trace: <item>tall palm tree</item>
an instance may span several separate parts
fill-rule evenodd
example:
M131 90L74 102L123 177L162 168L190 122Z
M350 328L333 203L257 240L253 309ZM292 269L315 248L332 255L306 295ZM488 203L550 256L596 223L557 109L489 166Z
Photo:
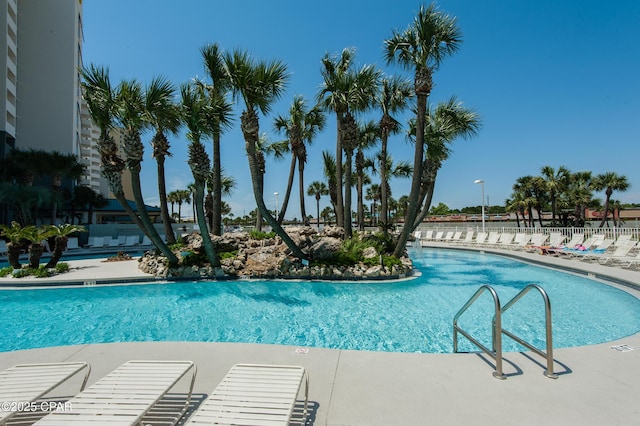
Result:
M592 186L595 191L605 190L605 195L604 212L602 221L599 226L601 229L608 220L608 214L611 197L613 191L625 191L629 189L630 185L626 176L619 175L614 172L607 172L603 174L597 175L593 181Z
M211 44L200 49L207 72L212 82L206 85L211 110L211 120L209 124L212 129L213 151L213 165L211 179L211 230L214 235L221 235L222 227L222 176L221 153L221 136L225 130L229 129L232 123L232 107L226 96L231 87L229 77L225 66L223 54L218 44Z
M87 209L87 217L88 215L87 224L93 224L93 208L99 208L106 207L108 203L104 196L87 186L77 185L74 189L74 196L72 202L72 207L74 208ZM75 215L75 211L72 211L72 220Z
M210 160L204 146L201 141L202 137L210 135L212 130L209 125L210 121L208 102L202 90L194 84L182 84L181 92L182 117L188 130L186 135L189 142L188 150L189 154L188 163L191 169L194 180L195 192L193 200L196 211L196 218L203 242L208 261L214 267L218 267L220 263L209 232L204 207L205 185L211 169Z
M419 203L424 155L424 138L427 101L433 86L432 76L444 59L457 51L461 42L461 34L455 18L442 13L437 10L434 3L426 7L422 5L412 24L403 32L394 31L391 38L385 41L385 56L388 63L396 62L403 67L414 71L414 88L417 101L416 111L416 140L414 153L413 168L414 172L409 197L409 203L407 215L407 222L403 228L394 251L395 256L400 257L403 253L414 223L421 207Z
M528 217L528 226L533 228L533 208L536 202L534 194L534 176L528 175L527 176L523 176L516 179L516 182L513 186L514 198L519 198L525 207Z
M380 167L381 205L381 221L384 225L384 233L387 234L388 210L388 200L387 189L389 184L386 167L381 167L387 164L387 149L389 136L400 131L400 127L399 123L392 115L404 110L406 107L412 95L412 90L411 83L407 80L398 76L394 76L390 78L384 78L381 83L381 88L377 102L382 111L382 116L379 123L381 145L380 156Z
M421 170L421 182L418 200L418 206L422 206L421 210L411 226L412 231L422 222L430 207L438 172L450 155L449 145L458 138L467 139L477 134L480 127L480 119L477 113L470 109L463 106L454 96L448 100L440 103L434 108L428 108L425 120L425 132L423 139L427 145L426 154ZM413 132L417 130L412 121L410 125L410 137L414 136ZM414 177L416 172L413 169ZM417 144L417 136L415 139Z
M179 108L174 100L176 89L171 82L162 77L155 77L147 87L145 92L144 107L145 119L155 131L151 141L153 152L153 157L156 161L157 171L160 213L164 226L166 240L169 245L175 243L175 234L173 230L171 217L168 210L165 170L165 159L171 156L170 145L166 133L177 133L181 124Z
M377 206L377 202L381 196L381 192L380 194L381 189L379 184L372 184L367 188L365 196L366 200L372 201L371 214L371 225L376 227L378 220L376 217L376 213L378 210Z
M344 184L344 195L343 200L338 200L338 223L340 227L340 214L342 214L343 225L347 239L352 233L351 202L352 174L352 157L357 146L359 134L358 127L354 114L370 109L375 103L381 72L375 67L367 64L357 71L351 67L354 54L350 49L344 49L339 59L332 60L327 54L323 59L323 67L322 72L324 84L318 96L324 108L336 112L338 135L336 152L337 180L338 185ZM342 197L342 188L340 187L337 192L338 197ZM343 169L342 162L343 151L345 164ZM341 181L344 172L344 182Z
M141 216L142 212L139 207L137 212L132 209L125 197L122 185L122 172L125 167L125 162L119 155L115 140L109 133L115 122L118 105L116 97L116 91L111 85L108 69L91 64L88 68L83 68L81 72L83 80L82 84L83 90L83 95L89 109L92 120L100 130L100 136L98 142L98 147L101 157L102 173L108 182L109 186L115 197L134 222L167 258L170 264L178 263L177 257L160 238L155 229L151 233Z
M318 232L320 229L320 211L319 207L321 196L330 194L327 185L323 182L317 181L313 181L310 185L307 190L307 195L315 197L317 210L317 214L316 216L317 220L317 224Z
M52 202L51 224L54 225L56 221L58 210L58 206L63 180L66 177L75 180L79 179L82 175L85 168L82 164L78 162L78 156L74 154L63 154L57 151L47 153L48 160L45 169L45 173L51 177Z
M298 180L301 217L304 223L306 220L306 215L304 199L304 170L307 159L306 145L311 145L316 135L323 129L327 119L318 105L308 109L303 96L296 95L289 109L288 116L278 115L274 122L275 129L284 134L287 138L291 155L291 163L288 180L287 187L278 218L278 223L282 223L287 207L292 188L296 163L298 166Z
M558 210L557 207L558 196L566 189L571 174L567 167L561 165L556 172L553 167L547 165L542 167L541 172L542 176L545 180L546 186L551 203L552 217L552 221L555 225Z
M144 146L141 139L141 132L147 128L148 124L145 118L145 101L144 94L141 84L135 80L125 81L120 82L116 97L118 105L117 117L124 130L122 149L125 157L126 168L130 171L132 191L138 214L149 238L152 242L170 261L177 258L157 231L147 211L142 193L140 176L144 150Z
M276 233L296 256L302 259L309 258L294 242L277 221L270 213L265 204L262 192L260 172L258 163L257 146L259 139L259 122L258 111L265 115L269 112L274 101L280 98L285 88L288 76L285 64L277 60L269 62L252 60L247 52L237 50L232 53L225 54L225 62L235 95L240 96L243 100L245 108L241 115L241 128L245 141L245 147L251 176L254 195L258 210Z
M347 75L351 67L355 53L355 49L342 49L342 51L338 57L331 57L327 52L322 59L322 67L321 72L323 79L323 86L317 96L318 100L323 106L327 110L333 111L336 115L336 120L337 130L336 134L335 169L336 176L335 201L334 207L336 218L337 226L344 226L345 221L345 217L343 197L343 169L342 165L343 159L343 121L348 110L348 101L347 96L348 88Z
M586 208L591 204L593 199L592 186L593 179L592 172L587 171L573 173L571 174L567 191L568 204L573 206L574 226L583 227L586 220Z

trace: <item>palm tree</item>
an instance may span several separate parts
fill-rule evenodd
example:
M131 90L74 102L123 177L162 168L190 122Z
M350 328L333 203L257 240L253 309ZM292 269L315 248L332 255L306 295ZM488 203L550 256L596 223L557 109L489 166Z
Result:
M76 180L82 176L85 166L78 162L78 157L74 154L63 154L57 151L47 153L48 159L46 163L46 167L44 173L50 175L51 179L52 195L53 206L51 216L51 225L55 224L57 216L60 191L62 186L62 179L66 177Z
M209 157L201 141L201 137L210 135L213 131L209 125L211 117L208 102L202 90L194 84L182 84L181 88L182 116L188 130L186 135L189 142L189 158L188 163L191 169L194 180L195 192L193 200L196 211L196 217L208 261L214 267L219 267L219 261L208 228L204 208L205 184L210 172L211 167Z
M165 170L165 160L172 155L170 151L170 144L165 133L177 133L181 124L178 105L174 101L176 89L172 83L162 77L155 77L147 87L145 93L143 114L146 120L155 131L151 143L153 151L153 157L156 161L157 167L159 202L161 216L164 226L166 240L169 245L175 243L175 235L173 230L171 217L168 210Z
M461 40L461 34L455 19L438 11L435 5L431 3L428 7L422 6L412 24L403 32L394 31L391 38L385 41L385 55L387 63L396 62L405 68L414 70L414 85L417 102L416 125L416 136L413 166L414 171L410 193L407 220L399 237L394 253L395 257L400 257L404 251L408 239L421 207L419 203L424 155L425 120L427 116L427 101L433 86L432 74L437 70L444 58L452 54L458 50Z
M370 183L370 179L366 173L366 169L375 167L374 161L365 157L364 150L368 149L376 145L379 139L379 128L374 121L370 121L359 127L359 135L355 163L356 184L357 198L357 219L360 231L364 231L364 220L363 191L364 185Z
M149 125L144 116L145 110L145 98L141 84L135 80L125 81L120 82L116 98L118 105L117 117L124 129L123 142L123 150L126 168L130 171L132 191L138 214L149 238L153 243L171 262L176 263L178 259L160 236L148 214L142 193L140 175L144 151L144 146L141 139L141 132Z
M605 190L605 198L603 218L599 226L601 229L608 220L608 214L611 197L613 191L626 191L630 186L626 176L621 176L614 172L607 172L603 174L597 175L593 181L592 186L595 191Z
M435 186L437 175L444 161L448 159L450 155L449 145L455 140L460 137L467 139L477 134L480 127L480 120L478 114L462 105L455 97L451 97L448 101L439 103L435 108L428 108L425 120L425 134L423 138L427 146L426 156L421 168L421 182L418 203L422 208L414 222L410 226L412 231L421 223L429 211ZM413 121L410 125L410 137L414 136L416 130ZM416 173L413 169L414 178ZM415 139L417 144L417 136Z
M286 65L279 61L253 61L247 52L237 50L225 56L225 62L235 95L243 98L245 108L241 116L241 128L245 141L245 147L252 181L254 196L259 213L264 217L272 228L294 254L301 259L309 258L293 241L278 222L270 213L265 204L262 192L260 171L258 162L259 122L258 111L266 114L270 111L272 103L282 96L287 80Z
M381 189L379 184L373 184L367 188L365 197L367 201L372 201L371 214L372 218L371 219L371 225L374 226L377 224L376 213L378 210L376 202L381 198L381 192L380 194Z
M277 131L284 133L287 138L291 155L291 163L286 192L283 200L278 219L278 223L282 223L284 217L287 209L288 203L292 188L296 163L298 167L299 191L301 218L306 223L306 215L304 199L304 170L307 158L306 144L311 145L315 136L324 128L326 118L318 105L307 110L306 102L302 96L295 96L289 110L289 116L285 116L279 115L275 120L274 124Z
M332 59L326 54L322 61L323 65L322 74L324 83L318 97L323 107L336 113L338 132L336 147L336 168L338 189L337 212L338 225L344 227L346 238L350 237L352 233L351 204L352 170L352 159L354 151L357 147L359 134L358 127L354 114L368 110L374 105L379 83L381 72L372 65L365 65L359 71L351 68L354 55L353 50L346 48L338 59ZM342 200L342 176L344 172L344 197ZM342 159L343 151L345 156L345 164L343 170Z
M573 206L574 226L582 227L585 223L586 217L586 209L592 202L593 198L592 187L593 177L590 171L571 173L567 190L567 194L568 204Z
M412 90L411 83L407 80L397 76L390 78L384 78L381 84L381 88L377 102L383 112L379 124L381 144L380 161L381 208L381 221L384 226L384 233L387 234L388 210L388 200L387 189L389 184L386 167L382 166L387 164L387 151L388 139L390 135L399 132L400 126L398 122L392 115L405 109L412 94Z
M318 232L320 229L320 212L319 205L321 196L330 194L327 185L323 182L317 181L313 181L310 185L307 190L307 195L315 197L317 210L317 224Z
M221 235L222 227L222 173L220 140L222 133L232 125L232 107L227 98L227 94L230 89L230 82L220 47L216 43L201 48L201 53L207 71L212 83L205 85L211 109L209 125L212 129L213 151L213 164L211 180L211 204L211 230L214 235Z
M14 269L21 269L21 265L19 259L22 247L22 241L30 238L35 228L35 225L21 226L17 221L12 221L11 226L0 224L0 236L4 236L9 240L7 243L7 259L10 265Z
M533 228L533 208L536 202L534 195L534 176L528 175L527 176L519 177L513 187L514 194L513 197L517 197L524 206L528 215L528 226Z
M108 202L103 195L84 185L77 185L74 189L74 196L72 200L72 205L74 209L76 208L87 209L88 217L87 224L93 224L93 209L98 208L107 207ZM72 212L72 217L75 216L75 211Z
M54 249L51 258L45 266L45 268L55 268L55 267L62 256L67 247L68 237L70 235L77 232L86 232L85 228L77 225L63 224L64 225L52 226L49 230L49 235L55 238Z
M571 174L567 167L561 165L556 172L551 166L544 166L541 170L542 175L545 180L546 185L546 189L550 198L552 214L552 223L556 224L557 210L557 203L559 194L563 192L566 188Z
M328 188L330 199L336 218L337 218L337 195L338 189L337 180L336 175L337 177L336 167L337 167L335 159L329 151L323 151L322 155L323 159L323 168L324 174L327 179L328 184Z

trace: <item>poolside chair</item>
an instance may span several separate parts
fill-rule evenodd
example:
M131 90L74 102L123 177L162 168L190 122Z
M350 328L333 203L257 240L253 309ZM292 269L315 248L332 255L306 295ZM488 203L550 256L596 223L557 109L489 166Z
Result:
M497 243L501 248L510 248L510 247L513 243L514 237L515 239L515 234L513 233L507 232L503 232L500 236Z
M452 243L456 243L460 241L462 236L462 231L455 231L451 240Z
M87 245L88 248L100 248L104 247L105 243L105 238L103 237L89 237L89 241Z
M637 241L631 240L620 242L620 245L616 246L612 253L597 253L587 254L577 257L581 260L590 261L597 261L603 265L611 263L614 263L617 259L621 259L627 257L629 252L637 245Z
M537 252L541 250L541 247L544 247L549 237L547 234L537 233L531 236L530 243L524 247L525 251L530 252Z
M420 239L421 246L424 246L426 241L429 241L433 239L433 231L431 230L427 231L426 231L422 234L421 241Z
M485 232L478 232L478 233L474 241L475 244L480 245L484 244L487 238L488 234Z
M470 230L472 231L467 231L464 238L457 241L458 244L468 245L473 243L474 231Z
M146 246L151 246L152 244L152 243L148 236L144 235L142 240L141 245Z
M519 250L519 249L523 249L530 243L532 235L525 233L516 233L514 237L513 244L508 248Z
M24 364L18 365L0 372L0 401L8 404L8 410L4 409L0 410L0 424L5 424L8 419L15 415L19 412L11 410L11 403L19 403L24 406L31 402L36 402L73 377L84 371L84 378L79 390L84 390L90 371L90 366L84 362L64 362L59 363Z
M69 250L73 250L80 249L78 242L78 238L76 237L69 237L67 241L67 245L66 249Z
M454 231L448 231L441 240L441 241L446 242L448 242L452 240L454 235Z
M600 255L604 254L612 247L614 240L612 239L604 239L603 241L589 249L575 249L569 250L563 253L569 257L577 258L584 257L591 255Z
M444 231L437 231L435 235L434 240L439 241L441 241L443 239L444 235Z
M561 255L567 251L575 248L582 245L584 238L584 234L580 233L576 233L572 235L570 241L566 244L562 244L555 247L553 246L546 250L548 254L557 255L555 256Z
M138 243L139 245L139 236L137 235L129 235L128 237L127 235L124 245L125 247L129 247L136 246Z
M128 361L68 401L66 409L62 411L54 411L34 424L41 425L52 425L129 424L133 425L141 422L143 418L174 386L191 372L190 385L184 407L175 407L175 425L186 411L191 401L191 396L197 369L192 361Z
M112 248L113 247L117 247L120 245L118 237L105 237L107 246Z
M303 417L301 424L305 424L307 412L309 383L307 374L304 368L299 366L252 364L236 364L230 370L205 401L199 406L194 415L189 418L185 425L288 425L291 419L299 391L304 378L305 383Z
M498 232L493 231L488 234L487 241L483 244L488 247L493 247L497 246L498 242L499 239L501 234Z
M118 245L122 246L123 245L127 242L126 241L127 236L125 235L120 235L117 237L118 243Z

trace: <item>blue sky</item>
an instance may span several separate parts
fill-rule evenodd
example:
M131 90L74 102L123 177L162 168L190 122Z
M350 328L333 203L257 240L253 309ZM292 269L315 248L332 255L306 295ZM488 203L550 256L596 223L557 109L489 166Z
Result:
M481 188L473 183L477 178L485 180L485 193L491 205L503 204L518 176L539 175L542 166L567 166L571 171L614 172L628 177L630 190L612 196L623 202L640 202L640 30L640 2L629 0L606 2L590 0L549 0L527 1L505 0L442 0L436 3L443 12L457 17L464 38L459 51L446 60L434 76L435 87L429 100L434 104L455 95L467 107L474 109L482 118L482 129L474 139L454 141L452 155L440 170L432 205L442 202L454 209L481 204ZM286 113L294 95L302 95L312 103L321 85L320 61L325 53L335 54L347 47L355 47L357 64L375 64L390 75L398 73L412 79L412 74L393 65L387 66L382 56L383 42L396 30L406 29L422 3L415 1L327 0L319 3L287 0L259 1L159 0L85 0L83 61L109 67L113 83L135 78L146 85L154 76L163 75L178 85L195 77L206 78L199 48L217 42L224 50L244 49L257 59L280 60L287 64L291 78L285 96L274 105L271 116L261 117L261 129L272 141L283 139L273 131L273 117ZM247 214L255 207L237 110L235 126L222 138L222 159L226 171L238 181L234 194L226 199L236 216ZM167 162L168 190L183 189L193 180L188 165L185 132L170 138L173 155ZM335 153L335 120L329 118L327 128L308 149L309 161L304 183L323 179L321 155L323 149ZM289 161L268 160L265 179L265 200L270 209L275 207L274 191L280 193L280 204L286 188ZM150 133L143 135L146 149L143 165L143 193L148 204L157 205L155 165L151 157ZM390 141L393 161L412 160L413 147L400 135ZM409 192L410 180L393 180L393 195L396 199ZM300 217L295 183L287 217ZM306 197L307 212L315 217L315 199ZM328 197L322 197L321 208L329 204Z

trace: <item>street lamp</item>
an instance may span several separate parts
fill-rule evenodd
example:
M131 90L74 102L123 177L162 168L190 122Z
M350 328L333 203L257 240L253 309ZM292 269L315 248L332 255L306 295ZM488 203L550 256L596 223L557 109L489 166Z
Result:
M481 211L482 217L482 232L485 232L485 216L484 197L484 180L479 179L474 181L475 184L481 184L482 192L482 207Z
M279 193L278 192L274 192L275 200L275 215L276 221L278 218L278 197Z

